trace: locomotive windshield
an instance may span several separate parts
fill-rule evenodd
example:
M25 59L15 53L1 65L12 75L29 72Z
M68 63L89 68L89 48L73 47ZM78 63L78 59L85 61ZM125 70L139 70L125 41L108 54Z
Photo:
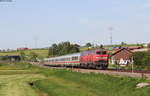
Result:
M96 54L101 55L105 55L106 53L106 51L97 51Z

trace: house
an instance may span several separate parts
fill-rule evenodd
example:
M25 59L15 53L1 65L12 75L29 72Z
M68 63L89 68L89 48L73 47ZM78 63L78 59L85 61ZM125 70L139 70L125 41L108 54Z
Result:
M17 51L25 50L29 50L29 48L17 48Z
M127 66L128 64L133 63L133 58L132 57L133 53L129 50L127 48L123 48L119 50L112 54L112 64L118 64L122 66Z

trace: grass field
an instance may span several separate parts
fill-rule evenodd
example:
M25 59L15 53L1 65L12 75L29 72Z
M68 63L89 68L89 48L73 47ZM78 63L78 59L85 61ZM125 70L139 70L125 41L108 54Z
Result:
M31 52L34 52L38 54L39 58L44 58L48 56L48 49L38 49L36 50L24 50L23 53L24 51L26 55L30 55ZM13 55L20 55L20 51L12 51L8 52L0 52L0 56Z
M26 67L26 64L20 63L20 64L18 63L13 65L11 64L0 64L1 65L0 68L0 96L39 96L39 94L28 84L31 82L33 82L37 80L45 79L45 76L37 73L35 71L29 70L28 70L31 66L30 67L28 63Z
M28 83L31 82L33 82L40 79L44 79L44 76L39 74L20 74L22 75L18 74L16 75L15 73L13 76L11 72L11 75L0 75L0 86L1 84L0 91L0 96L39 96L32 88Z
M63 70L43 70L40 72L44 74L49 77L48 78L44 80L40 80L35 82L35 87L43 91L44 92L49 94L49 96L149 96L150 94L150 87L140 88L142 89L136 89L136 84L140 82L146 82L146 80L137 79L125 77L115 77L107 75L98 75L93 73L89 74L86 74L74 72Z
M40 68L24 63L17 63L15 64L0 64L0 96L149 96L150 94L150 86L148 87L138 89L136 88L136 84L140 82L148 82L150 81L139 79L137 79L125 77L116 77L108 75L103 75L91 73L89 74L73 72L71 70L55 69L50 69ZM29 83L33 82L33 86L30 86ZM17 68L13 67L11 66L16 66Z

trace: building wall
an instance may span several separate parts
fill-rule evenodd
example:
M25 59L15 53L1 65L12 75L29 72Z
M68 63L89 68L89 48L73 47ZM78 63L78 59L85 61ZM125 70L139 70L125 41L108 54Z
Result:
M132 53L129 51L125 49L121 50L121 51L117 53L112 56L112 64L117 64L115 63L122 65L127 65L127 64L132 62L131 57L133 53Z

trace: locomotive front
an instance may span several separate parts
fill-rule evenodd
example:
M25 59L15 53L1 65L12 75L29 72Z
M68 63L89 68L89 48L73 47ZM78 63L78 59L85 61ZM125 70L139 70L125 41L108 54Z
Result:
M95 64L97 69L106 69L108 66L109 56L107 51L101 50L96 50L94 54L93 55L93 61Z

